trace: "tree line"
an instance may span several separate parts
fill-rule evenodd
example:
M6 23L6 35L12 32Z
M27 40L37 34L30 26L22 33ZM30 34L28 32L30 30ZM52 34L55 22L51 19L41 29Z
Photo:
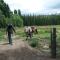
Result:
M60 14L55 14L53 15L23 15L23 24L26 25L31 25L29 26L34 25L40 26L45 25L60 25Z
M15 26L19 27L23 26L23 19L21 17L21 13L19 9L18 10L14 10L14 12L11 11L8 4L5 3L4 0L0 0L0 28L3 28L7 26L7 24L13 24Z
M0 28L2 28L3 26L3 28L7 26L7 24L11 23L12 24L17 27L26 26L38 25L36 26L45 25L60 25L60 14L48 15L33 15L35 14L31 15L31 14L26 15L22 15L20 9L16 10L15 10L12 12L9 7L10 6L3 1L5 0L0 0Z

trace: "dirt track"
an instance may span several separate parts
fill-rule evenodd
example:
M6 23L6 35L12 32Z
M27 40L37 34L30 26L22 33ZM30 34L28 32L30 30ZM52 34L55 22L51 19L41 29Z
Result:
M21 40L14 40L16 41L12 41L14 42L13 45L8 45L10 44L4 43L0 44L0 60L60 60L60 59L56 58L58 59L53 59L49 57L45 56L42 54L40 53L42 52L37 51L37 50L32 48L27 44L25 44L27 43Z

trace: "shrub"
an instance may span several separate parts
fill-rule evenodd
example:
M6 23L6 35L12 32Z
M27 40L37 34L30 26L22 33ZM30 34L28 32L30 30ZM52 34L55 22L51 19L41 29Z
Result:
M30 43L30 46L35 47L38 45L38 39L36 38L32 38L29 43Z
M23 26L23 21L21 17L19 15L15 14L11 16L13 17L10 18L10 22L15 26L19 27Z

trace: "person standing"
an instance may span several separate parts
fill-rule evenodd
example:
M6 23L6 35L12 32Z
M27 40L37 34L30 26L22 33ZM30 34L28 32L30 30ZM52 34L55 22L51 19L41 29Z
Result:
M8 24L7 27L7 31L6 29L7 32L9 43L10 44L12 45L12 38L11 38L14 31L15 33L15 30L12 24Z

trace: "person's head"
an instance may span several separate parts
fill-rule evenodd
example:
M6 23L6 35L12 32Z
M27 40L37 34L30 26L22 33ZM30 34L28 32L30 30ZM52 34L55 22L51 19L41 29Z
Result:
M7 26L11 26L13 25L9 23L8 25L7 23Z
M7 27L10 28L12 27L12 24L7 24Z

